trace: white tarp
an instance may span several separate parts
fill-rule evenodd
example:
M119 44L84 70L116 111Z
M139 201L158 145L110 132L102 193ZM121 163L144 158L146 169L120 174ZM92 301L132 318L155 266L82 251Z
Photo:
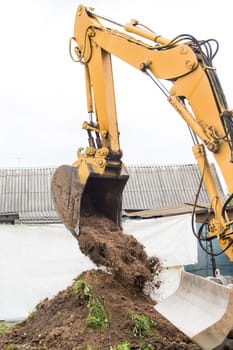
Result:
M38 303L46 297L51 298L59 291L64 289L82 272L96 267L88 258L80 252L77 242L62 224L51 224L49 225L0 225L0 320L11 321L25 319ZM159 277L162 282L160 290L155 291L155 298L161 299L171 294L177 286L178 282L177 271L179 271L183 264L191 263L195 261L196 242L193 244L190 228L190 217L186 215L160 219L136 220L126 220L123 226L125 232L134 235L145 247L148 256L158 256L166 267Z
M172 216L164 218L150 219L138 219L125 221L123 225L125 232L133 235L138 241L144 245L148 256L152 256L156 255L160 260L164 267L192 264L197 263L197 241L191 229L191 214L184 214L186 215Z
M83 271L95 267L88 257L84 256L80 251L77 242L71 234L63 225L54 224L48 225L19 225L15 226L7 225L0 225L0 244L1 248L0 259L0 320L7 320L12 321L26 318L38 303L45 298L54 296L60 290L65 289L68 285L72 284L73 279Z
M154 279L154 286L159 285L159 287L151 289L148 293L152 299L158 302L166 298L175 292L179 285L180 279L180 274L183 269L184 265L197 263L197 241L192 231L191 224L191 214L186 214L184 215L174 216L163 218L142 219L130 220L125 221L123 227L125 232L133 235L140 243L144 245L146 251L149 257L155 256L160 259L161 267L159 275L156 275Z

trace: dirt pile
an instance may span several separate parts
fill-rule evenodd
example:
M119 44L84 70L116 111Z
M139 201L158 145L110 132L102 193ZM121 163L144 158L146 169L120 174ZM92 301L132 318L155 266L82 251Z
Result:
M142 245L131 236L124 233L110 220L95 213L89 217L81 216L80 233L78 240L81 251L90 257L100 269L93 270L85 272L75 280L73 285L60 292L51 300L45 299L28 318L28 319L17 325L10 331L0 337L0 350L122 350L189 349L196 350L200 348L191 343L189 339L154 310L154 303L143 294L144 285L152 281L155 270L159 267L158 259L148 259ZM154 326L145 334L135 330L137 316L144 318L137 319L138 323L143 322ZM102 317L104 321L104 326L95 325ZM95 316L90 315L90 310L97 310ZM82 286L81 290L77 289L77 285ZM91 304L94 300L97 304ZM98 305L103 309L98 309Z
M191 343L189 339L154 310L153 305L142 293L124 286L115 279L113 275L100 270L91 270L83 273L78 279L84 281L92 286L92 293L94 298L98 298L101 302L104 308L107 319L106 328L103 329L87 327L88 310L86 297L74 295L74 290L72 286L63 291L58 293L53 299L44 301L38 305L36 311L30 315L28 319L17 325L9 332L0 336L0 349L5 350L48 350L111 350L120 349L141 350L164 349L176 350L187 349L194 350L201 349L196 345ZM132 314L144 315L154 321L157 325L151 329L150 335L143 337L134 335L133 328ZM117 348L118 345L125 343L125 347ZM126 340L128 344L126 347Z

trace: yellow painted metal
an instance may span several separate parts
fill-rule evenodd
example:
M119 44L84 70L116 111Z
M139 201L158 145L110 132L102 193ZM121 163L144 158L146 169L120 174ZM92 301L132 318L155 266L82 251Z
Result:
M90 73L94 97L95 105L95 109L98 120L98 127L102 130L107 130L107 136L102 138L102 142L104 147L108 147L112 152L118 153L120 152L118 127L114 88L112 72L111 55L100 47L97 47L94 51L93 49L92 58L88 65Z
M154 50L151 46L125 34L117 31L108 29L102 26L96 17L89 17L85 9L82 5L77 12L74 31L74 37L83 53L83 61L89 65L93 64L94 66L92 74L96 87L93 87L95 95L95 103L100 106L102 112L106 102L106 97L107 83L103 83L103 73L111 83L111 93L107 95L108 101L114 101L115 107L115 98L113 89L112 76L105 67L104 73L100 70L105 64L100 64L101 60L97 59L97 52L102 50L114 55L138 69L140 68L143 63L147 65L156 77L161 79L174 80L169 101L182 116L194 131L207 146L210 149L216 153L216 158L228 186L229 191L233 192L233 176L231 176L233 169L232 164L225 165L231 157L227 143L225 149L221 141L221 152L216 152L219 147L219 142L212 135L212 130L216 131L219 137L224 136L224 132L216 105L215 97L205 72L202 67L198 64L197 57L188 45L178 45L173 47L168 50ZM111 137L111 141L118 139L118 131L114 134L113 132L116 128L117 123L115 109L113 113L102 113L98 120L99 124L103 124L103 129L108 130L108 124L112 123ZM192 109L193 113L192 115L185 106L179 102L179 96L183 96L187 98ZM169 43L169 40L153 34L148 34L148 38L156 39L163 44ZM125 27L137 34L144 31L135 27L134 25L130 24ZM99 67L99 77L96 67ZM88 30L91 34L88 37ZM83 42L79 41L85 38ZM102 56L102 62L105 60ZM224 156L222 151L224 149Z
M211 207L215 214L214 218L210 220L208 225L209 229L209 237L217 236L218 243L222 251L226 250L225 254L226 253L231 261L233 261L233 248L231 244L230 246L231 241L232 239L230 234L232 230L231 228L232 222L230 221L226 222L222 214L223 203L218 189L209 165L206 155L205 149L203 144L198 144L193 147L193 152L197 161L201 174L203 174L203 178L210 201ZM226 248L230 245L229 249Z
M132 38L125 34L124 35L116 31L112 32L109 30L102 30L99 28L95 30L95 35L92 39L97 45L101 45L101 47L115 56L139 70L143 62L148 65L157 78L170 80L177 78L187 74L193 70L198 66L197 58L191 48L186 45L175 46L168 50L155 50L155 46L151 46L136 39Z
M93 102L92 89L90 75L89 69L87 65L85 65L85 73L86 89L87 105L87 109L88 113L93 113L94 111Z
M81 5L77 9L74 27L74 32L71 42L75 43L74 51L77 57L75 61L83 63L85 68L87 103L88 112L95 114L95 122L84 122L83 128L87 130L89 137L89 145L84 151L78 153L78 159L72 166L79 167L78 175L82 184L88 178L85 169L95 176L110 178L119 178L123 165L121 159L122 154L120 146L113 77L111 55L115 56L139 70L146 72L146 66L156 79L168 80L172 85L167 97L169 102L187 123L195 135L205 144L206 148L212 152L225 180L229 193L233 193L233 165L231 161L231 151L227 136L221 120L226 108L214 83L211 79L210 71L213 67L207 67L203 59L197 55L188 43L171 44L172 41L144 28L137 26L138 22L134 20L124 26L124 32L104 26L96 14ZM219 194L216 194L216 185L210 172L206 170L204 180L215 215L214 221L214 232L221 242L220 244L223 250L225 245L223 234L228 233L227 243L232 237L228 229L231 223L224 215L223 219L221 212L223 205ZM202 172L204 158L206 165L207 160L198 149L197 160ZM227 249L228 256L232 259L232 250ZM217 205L213 205L215 197L218 198ZM190 105L188 107L183 102L184 98ZM139 40L138 37L147 39L147 41ZM91 135L96 134L96 142Z
M73 36L76 41L82 61L87 63L93 59L92 55L96 48L100 47L104 50L119 58L137 69L140 69L141 64L144 63L150 62L150 68L157 77L163 79L173 79L187 74L198 66L198 62L196 56L192 50L188 45L179 45L167 50L155 50L156 46L152 46L124 33L104 27L95 16L89 17L84 6L80 6L77 12L76 16ZM159 35L157 39L161 38Z
M225 133L221 119L221 115L224 111L224 106L221 106L222 110L220 112L217 107L215 97L216 93L212 89L209 81L203 69L199 66L192 74L182 77L176 81L171 90L172 96L182 96L186 97L192 109L195 120L201 127L206 137L199 137L206 145L214 137L217 143L219 143L218 151L213 154L216 161L223 175L229 193L233 193L233 164L231 161L231 151L228 143L226 139L224 139ZM193 129L198 134L197 130Z
M130 32L134 34L138 35L142 37L158 43L162 45L166 45L169 44L170 40L167 39L153 32L153 33L136 26L137 25L137 21L133 20L132 21L124 26L125 31Z
M197 136L204 142L208 149L212 151L217 152L219 148L219 142L217 142L216 138L213 137L205 132L205 129L203 129L196 119L193 118L193 116L184 105L176 96L172 95L167 99L170 103L181 116L190 127Z

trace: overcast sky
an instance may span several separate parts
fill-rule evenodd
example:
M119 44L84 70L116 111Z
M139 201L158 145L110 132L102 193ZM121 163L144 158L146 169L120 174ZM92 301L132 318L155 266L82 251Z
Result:
M87 145L86 133L81 129L83 121L87 119L85 89L82 66L71 61L68 50L68 40L72 36L76 9L81 2L71 0L6 0L0 2L0 36L1 54L0 77L1 114L0 167L57 166L63 164L69 164L76 160L76 151L78 147ZM121 135L120 141L126 165L137 164L146 165L150 164L191 163L195 162L191 149L192 145L188 129L181 117L175 112L151 80L135 69L119 61L114 59L115 88L116 92L119 128ZM220 50L214 62L228 101L229 107L233 108L233 98L232 79L233 75L232 58L232 13L230 0L215 1L211 0L146 0L142 1L132 0L87 0L82 4L95 7L96 11L125 24L133 17L152 28L156 32L170 39L180 34L191 34L198 39L216 38L219 42Z

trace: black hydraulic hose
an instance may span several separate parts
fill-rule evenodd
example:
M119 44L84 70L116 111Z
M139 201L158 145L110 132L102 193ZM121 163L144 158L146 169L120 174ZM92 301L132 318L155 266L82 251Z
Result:
M207 237L203 237L202 234L204 228L206 223L206 219L201 226L197 234L196 232L194 224L194 217L195 211L197 204L198 199L200 194L201 188L203 182L205 169L205 165L204 168L202 175L197 192L193 209L191 223L192 221L192 230L194 235L198 240L200 246L205 253L212 256L219 256L224 253L233 245L233 241L231 238L230 242L225 249L218 253L214 253L207 250L204 246L202 242L204 241L208 242L209 241L217 238L217 236ZM222 215L225 219L225 214L226 208L228 204L232 199L233 197L233 193L227 200L224 205L222 209Z
M219 253L214 253L209 251L203 246L202 239L201 240L200 236L198 240L201 247L206 254L216 257L217 256L219 256L226 252L233 244L233 240L231 239L230 243L228 244L226 248L225 247L223 251L222 249ZM202 232L198 233L201 234L201 233ZM215 238L217 237L212 237ZM207 238L206 241L208 240Z

